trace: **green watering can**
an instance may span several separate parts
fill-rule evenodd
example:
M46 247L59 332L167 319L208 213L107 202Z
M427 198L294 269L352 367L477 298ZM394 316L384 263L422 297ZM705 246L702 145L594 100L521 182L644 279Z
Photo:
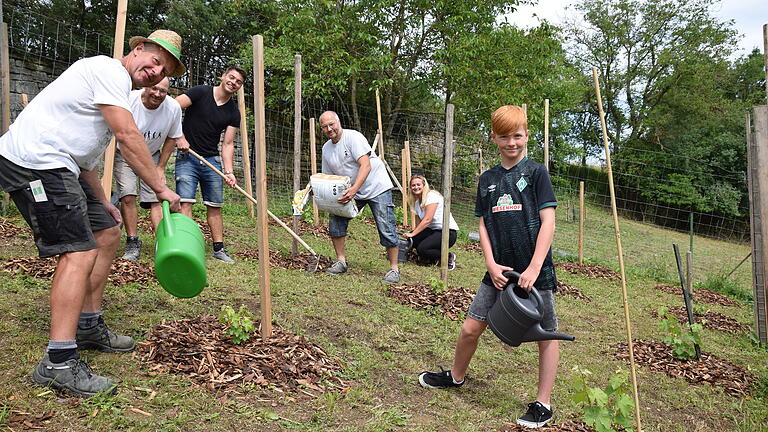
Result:
M160 285L169 293L179 298L190 298L199 294L207 284L205 261L205 245L202 233L196 222L192 219L179 213L170 213L169 202L165 200L162 204L162 212L163 218L158 227L156 235L155 272Z

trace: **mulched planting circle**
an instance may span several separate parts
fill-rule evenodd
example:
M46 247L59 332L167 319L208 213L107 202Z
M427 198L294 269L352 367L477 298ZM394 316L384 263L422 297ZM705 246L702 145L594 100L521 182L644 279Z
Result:
M482 250L479 242L466 242L468 243L459 244L461 245L459 246L468 251L477 253L482 254Z
M270 250L270 265L286 269L292 269L307 270L310 264L315 265L316 257L307 252L298 252L297 256L293 257L274 250ZM259 260L258 250L243 250L235 253L235 255L247 260ZM316 271L323 271L331 266L335 261L327 256L320 255Z
M214 315L205 315L195 318L164 322L149 331L146 342L139 343L135 355L149 368L150 374L173 373L188 376L198 385L209 389L226 393L241 393L244 385L252 385L262 389L273 389L279 392L294 392L316 397L325 392L344 390L349 386L335 375L342 370L341 364L331 358L319 347L303 337L292 334L275 325L273 327L273 336L266 341L262 340L258 332L242 345L236 345L225 335L226 327Z
M621 280L620 275L614 271L604 266L596 264L586 264L580 265L575 262L563 262L556 264L556 268L562 269L576 275L583 275L589 277L607 279L613 281L617 281Z
M729 297L714 291L706 289L697 289L692 292L693 299L699 301L710 304L726 306L741 306L741 304ZM662 285L656 285L655 288L671 294L682 296L682 289L680 286Z
M670 376L683 379L692 384L700 384L705 383L722 389L727 394L737 397L745 397L756 380L755 376L742 368L716 356L705 353L701 353L701 360L684 361L675 359L672 355L672 347L664 342L635 340L633 345L634 349L634 359L636 364L647 367L656 372L662 372ZM629 361L629 354L627 342L621 342L610 345L615 350L614 355L616 359Z
M437 307L443 315L454 321L458 320L464 316L474 296L475 292L466 288L451 286L440 292L436 292L429 284L416 283L414 284L404 284L390 285L387 291L387 295L402 304L411 306L416 309L427 309Z
M572 285L559 281L557 281L557 294L561 294L570 296L578 299L588 303L592 302L592 298L583 293L577 288Z
M746 326L740 323L735 319L726 315L708 310L702 315L694 311L695 322L702 324L703 327L709 329L723 331L731 333L735 333L747 330ZM673 307L668 309L678 320L682 324L688 324L687 312L685 307ZM651 316L658 318L658 312L654 309Z
M318 238L325 239L330 239L327 225L323 224L316 226L309 224L305 219L299 219L298 229L293 231L300 236L307 234L310 234ZM286 218L280 218L287 226L293 230L293 220L291 216ZM283 229L275 220L270 217L268 220L268 224L277 227L282 230Z
M31 237L31 232L29 228L17 226L6 218L0 217L0 238L10 238L19 236Z
M156 280L153 268L147 264L123 259L115 259L112 263L110 273L107 279L114 285L121 285L134 282L142 285L146 285ZM0 270L14 274L22 274L41 279L51 279L55 271L56 263L56 258L21 257L8 260L0 265Z
M581 421L568 420L561 423L554 424L550 423L540 428L536 429L537 431L550 432L558 431L563 432L593 432L596 430ZM506 423L496 432L529 432L534 430L523 426L512 423Z

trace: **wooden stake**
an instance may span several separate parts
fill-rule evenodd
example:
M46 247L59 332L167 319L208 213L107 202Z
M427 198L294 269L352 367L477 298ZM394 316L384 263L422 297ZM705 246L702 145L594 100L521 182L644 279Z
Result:
M485 170L484 165L483 150L482 146L478 148L478 175L481 175Z
M441 278L446 287L448 287L448 257L451 209L452 178L453 142L454 104L447 104L446 109L446 124L444 154L444 163L445 169L443 175L443 195L444 199L443 210L443 224L441 244L441 257L440 264Z
M301 55L296 54L294 58L294 79L295 83L294 100L294 149L293 172L293 191L298 191L301 187L301 137L302 133L301 120L302 92L302 66ZM298 231L299 223L299 215L292 215L293 231ZM294 258L298 253L298 243L293 239L291 253Z
M754 298L755 330L762 343L768 343L768 285L766 278L768 271L768 231L768 178L765 174L765 168L768 164L768 106L753 106L752 119L755 131L750 133L754 155L751 165L754 174L753 187L758 192L753 196L755 208L754 213L754 242L753 255L758 263L756 269L763 274L754 276L762 276L762 284L755 284Z
M578 262L579 266L583 266L583 245L584 225L585 213L584 190L584 182L580 180L580 197L579 201L580 205L579 216L579 223L578 246Z
M378 123L378 136L379 140L378 144L378 154L382 161L386 160L385 159L384 150L383 127L381 112L380 98L379 93L379 89L377 88L375 93L376 95L377 119Z
M26 108L29 103L28 96L25 92L20 95L21 97L22 108Z
M763 27L764 57L765 80L766 92L766 99L768 102L768 24L764 24Z
M527 104L523 103L521 106L521 107L526 114L527 114Z
M10 102L10 68L9 51L8 28L7 23L3 22L0 25L0 85L2 85L2 93L1 98L2 108L1 112L2 118L2 122L0 134L1 135L8 131L11 123Z
M127 11L127 4L128 0L118 0L115 31L115 35L113 49L113 57L120 60L123 56L123 51ZM102 180L102 185L106 198L110 200L111 194L116 143L113 136L104 154L104 166Z
M544 104L544 145L543 150L544 154L543 159L543 163L548 172L549 166L549 99L545 99Z
M637 384L636 369L634 358L634 349L632 336L630 316L622 247L616 201L609 146L605 114L603 110L597 68L592 69L602 133L608 176L612 210L620 271L622 289L624 314L631 369L631 375L634 399L635 399L635 419L638 432L642 432L640 413L640 404Z
M316 131L315 118L310 118L309 123L310 156L311 174L313 175L317 173L316 143ZM319 213L318 208L316 204L314 196L312 197L313 211L313 216L314 226L320 226Z
M409 141L407 140L403 143L406 151L406 175L408 179L412 178L412 162ZM411 221L410 226L416 228L415 215L415 209L410 207L410 217Z
M409 219L408 206L408 198L410 190L409 183L410 185L410 180L407 176L406 159L407 151L404 147L401 151L401 173L402 183L404 186L404 190L402 194L402 209L403 219L402 223L407 227L409 226L408 219Z
M242 148L242 153L243 169L246 191L251 195L253 194L249 144L249 137L245 101L244 89L242 86L238 92L238 103L241 119L240 133ZM247 203L251 219L254 217L254 205L249 200Z
M270 288L270 266L267 215L268 210L267 201L266 158L265 104L264 83L264 53L263 38L260 34L252 37L253 48L254 70L256 78L254 82L255 145L257 170L257 218L260 270L261 330L262 340L272 337L272 310Z

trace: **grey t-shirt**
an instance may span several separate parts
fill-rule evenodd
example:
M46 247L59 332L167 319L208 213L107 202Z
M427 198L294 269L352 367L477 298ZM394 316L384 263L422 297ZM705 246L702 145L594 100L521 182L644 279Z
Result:
M369 155L371 171L355 197L356 199L365 200L373 198L393 188L393 185L382 161L375 153L364 136L359 131L348 129L343 129L342 136L338 143L333 143L330 139L322 146L322 173L349 177L354 185L360 166L358 159L364 155Z

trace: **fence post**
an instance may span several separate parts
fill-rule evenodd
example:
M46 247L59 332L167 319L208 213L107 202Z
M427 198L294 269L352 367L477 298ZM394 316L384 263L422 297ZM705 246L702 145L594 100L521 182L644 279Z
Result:
M244 89L242 86L238 92L238 106L240 111L241 125L240 129L241 145L243 167L244 179L247 192L251 195L253 195L252 184L252 179L248 132ZM254 204L249 200L246 201L249 211L251 219L254 217Z
M0 136L9 130L10 123L10 74L9 55L8 28L6 22L0 22L0 83L1 89L0 102L2 106L0 108L1 124ZM10 195L6 192L2 192L2 213L5 214L8 208Z
M295 57L295 64L294 66L295 72L294 113L294 149L293 172L293 191L298 191L301 187L300 181L301 171L301 138L302 134L301 121L302 89L302 66L301 55L297 54ZM294 232L298 232L299 220L299 215L293 215L292 222ZM293 238L291 253L294 258L298 253L298 242Z
M583 246L584 224L585 211L584 192L584 181L580 181L579 216L579 223L578 246L578 262L579 266L583 266Z
M315 118L313 117L309 119L309 129L310 151L310 163L311 175L317 174L316 146L316 133ZM318 208L315 201L314 193L312 198L313 210L313 222L316 227L320 225L319 214Z
M768 238L765 234L768 230L768 199L761 195L763 191L768 192L768 173L766 169L768 162L768 106L758 106L753 108L754 133L750 133L749 123L747 129L751 151L747 152L755 157L750 159L750 173L752 190L750 194L752 199L751 204L753 208L750 212L753 218L753 231L752 235L753 253L754 309L756 333L762 344L768 343L768 294L765 282L766 266L765 253L768 249Z
M453 148L453 137L454 105L449 103L446 108L446 124L444 154L444 161L445 169L443 175L443 194L444 198L443 215L443 224L441 246L441 257L440 262L441 278L446 287L448 286L448 256L451 210L452 176Z

